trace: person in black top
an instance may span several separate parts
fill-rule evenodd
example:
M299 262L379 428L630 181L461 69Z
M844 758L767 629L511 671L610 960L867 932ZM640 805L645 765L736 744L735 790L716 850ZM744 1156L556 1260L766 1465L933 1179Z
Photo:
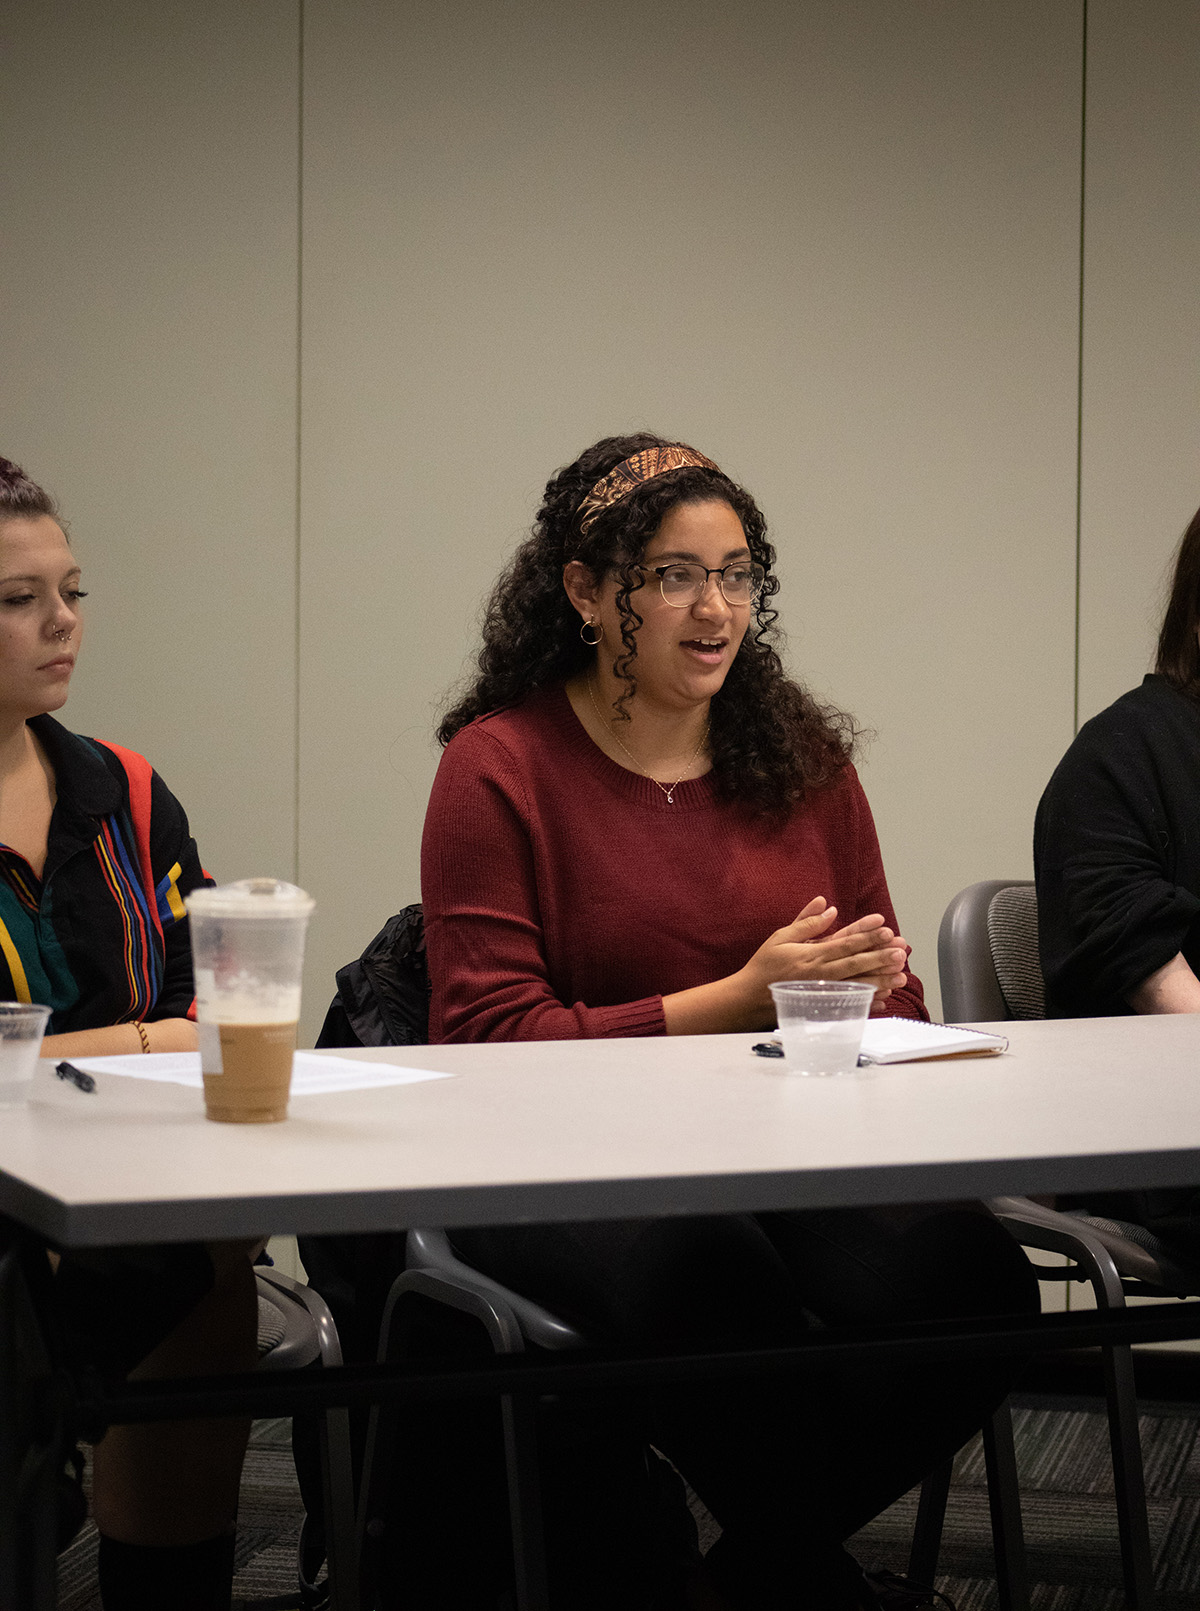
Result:
M64 705L83 631L80 574L51 497L9 460L0 458L0 995L53 1008L44 1056L194 1050L192 968L183 896L206 881L183 809L143 758L119 747L72 735L48 714ZM100 1586L105 1611L229 1611L238 1484L249 1423L213 1420L111 1428L95 1446L92 1503L100 1536ZM250 1370L256 1361L257 1305L250 1246L242 1244L50 1251L60 1344L68 1360L113 1375L176 1377ZM0 1237L17 1234L0 1222Z
M1034 836L1042 964L1051 1016L1104 1016L1146 1012L1200 1012L1200 697L1158 672L1085 724L1050 781L1038 809Z
M1084 725L1051 778L1037 809L1034 844L1042 965L1051 1016L1112 1016L1137 1012L1200 1012L1200 511L1188 526L1178 553L1170 597L1159 638L1155 673Z
M1197 511L1181 541L1152 675L1083 726L1048 783L1035 816L1034 851L1042 964L1048 1013L1055 1017L1200 1012L1200 517ZM1181 1254L1200 1257L1200 1190L1089 1195L1086 1207L1150 1226Z

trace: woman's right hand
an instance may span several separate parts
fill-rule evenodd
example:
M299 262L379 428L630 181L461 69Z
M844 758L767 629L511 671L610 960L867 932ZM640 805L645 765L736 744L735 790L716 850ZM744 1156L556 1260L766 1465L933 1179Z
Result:
M842 928L832 930L838 911L819 896L810 901L793 922L770 935L737 976L748 996L748 1004L766 1009L771 1008L770 984L786 980L823 979L867 982L875 985L878 999L906 984L907 943L889 928L880 914L867 915Z
M875 986L874 1010L878 1010L889 994L905 985L908 944L888 927L880 914L867 915L842 928L832 929L838 913L821 897L816 897L787 925L771 934L739 972L707 984L662 997L665 1026L667 1034L697 1034L770 1029L777 1021L769 986L781 980L802 979L854 980Z

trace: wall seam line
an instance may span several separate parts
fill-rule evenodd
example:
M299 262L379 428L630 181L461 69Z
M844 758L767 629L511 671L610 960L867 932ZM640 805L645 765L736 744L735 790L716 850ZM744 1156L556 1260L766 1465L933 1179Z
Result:
M1078 255L1079 261L1078 286L1075 532L1073 704L1072 733L1078 733L1080 715L1082 536L1082 496L1084 348L1086 206L1088 35L1088 0L1082 0L1081 99L1080 136L1079 219Z
M294 540L294 675L293 726L293 881L300 884L301 786L301 638L302 528L303 354L304 184L305 0L297 0L297 142L296 259L295 485L294 492L295 525Z

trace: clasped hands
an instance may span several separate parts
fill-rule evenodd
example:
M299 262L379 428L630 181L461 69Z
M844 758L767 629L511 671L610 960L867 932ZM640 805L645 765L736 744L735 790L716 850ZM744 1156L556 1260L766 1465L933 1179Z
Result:
M866 915L843 927L832 929L838 911L819 895L807 904L792 923L773 932L745 966L766 1005L770 1003L769 984L785 980L822 979L872 983L877 991L871 1011L879 1011L890 993L903 987L908 980L904 970L912 947L887 926L881 914Z

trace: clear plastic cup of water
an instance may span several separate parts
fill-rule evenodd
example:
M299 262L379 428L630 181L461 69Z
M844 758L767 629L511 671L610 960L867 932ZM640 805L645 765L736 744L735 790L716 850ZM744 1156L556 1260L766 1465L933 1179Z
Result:
M811 980L781 982L771 985L787 1071L806 1076L829 1076L852 1072L856 1066L865 1025L876 991L870 983Z
M29 1095L44 1033L52 1009L40 1005L14 1002L0 1002L0 1107L8 1107L25 1103Z

